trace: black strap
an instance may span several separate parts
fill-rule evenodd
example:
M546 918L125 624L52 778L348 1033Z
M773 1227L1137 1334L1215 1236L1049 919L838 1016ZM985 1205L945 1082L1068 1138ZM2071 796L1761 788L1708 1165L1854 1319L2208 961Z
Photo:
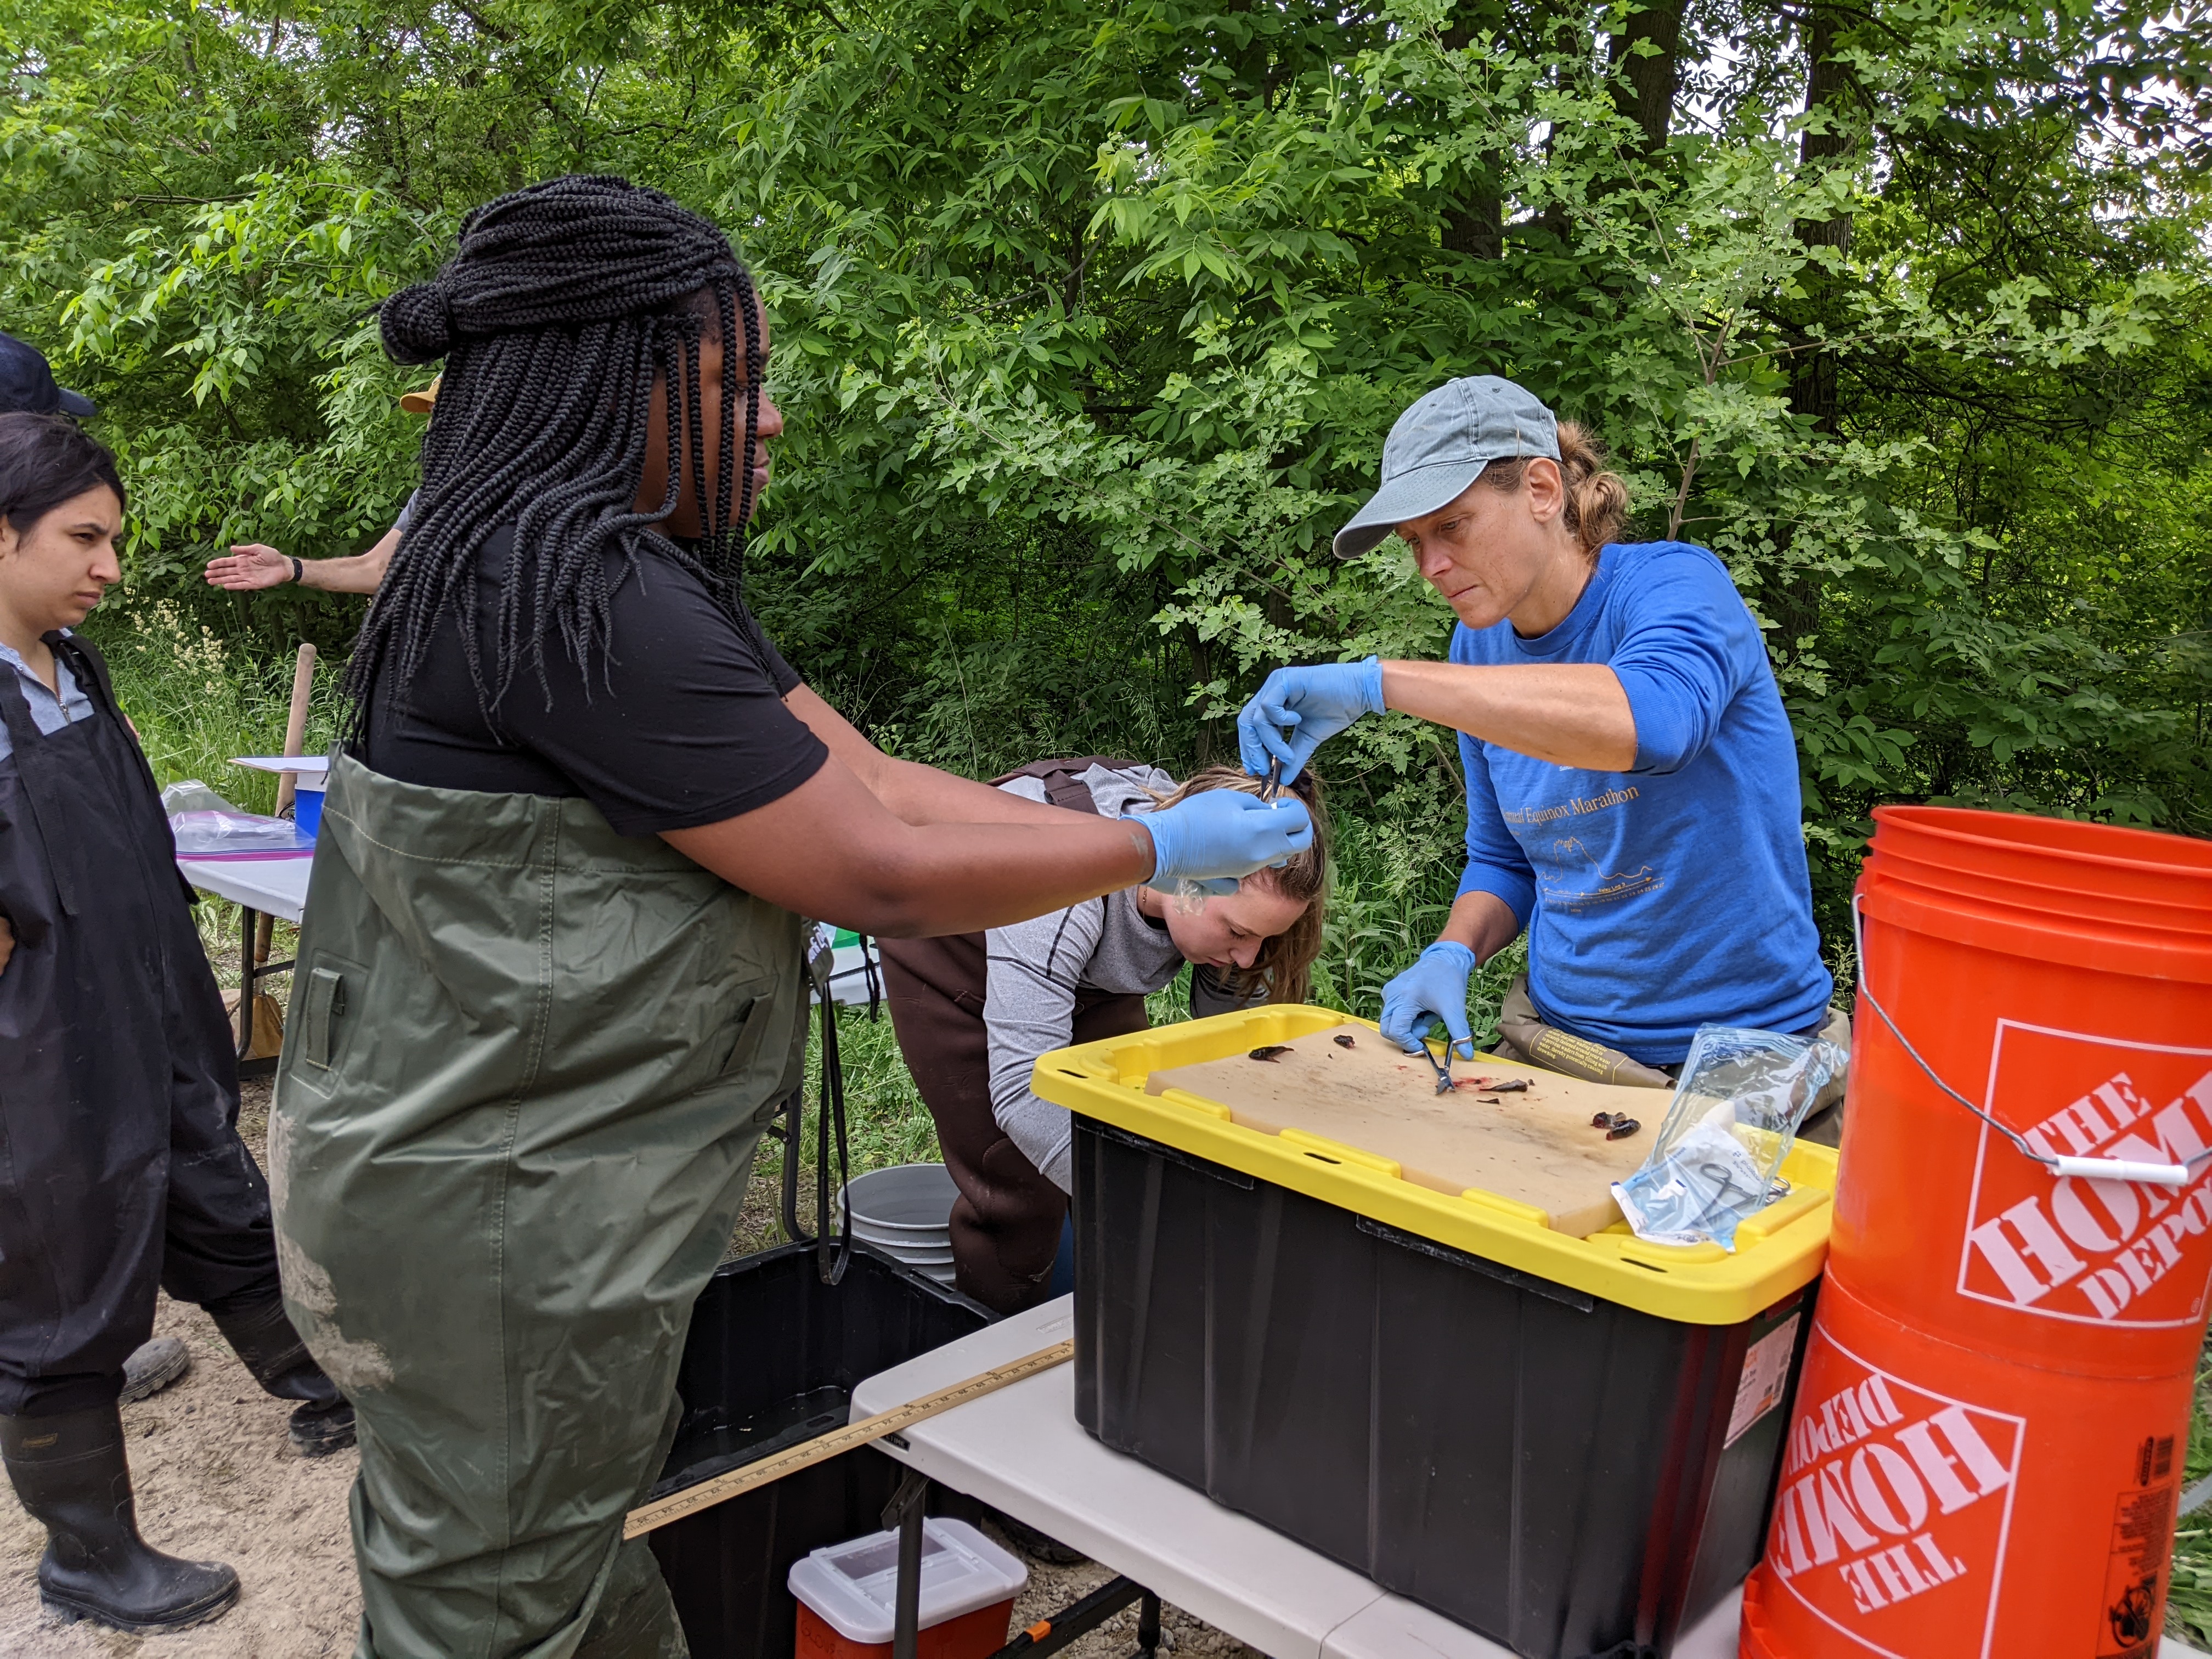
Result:
M831 1247L830 1218L832 1201L830 1145L834 1132L839 1194L849 1185L848 1134L836 1003L830 988L833 951L825 947L810 958L809 973L820 1008L822 1036L820 1091L817 1140L817 1270L824 1285L839 1285L848 1265L853 1249L852 1216L847 1206L836 1248ZM793 1130L795 1144L798 1126L794 1118Z
M60 855L67 848L67 840L50 820L45 793L39 781L40 755L37 747L46 735L40 732L19 684L17 671L11 665L0 665L0 721L4 721L12 744L22 797L27 799L46 852L45 860L63 915L73 916L80 913L66 858Z
M864 980L868 994L868 1017L872 1024L878 1022L883 999L883 986L878 954L873 948L871 935L861 934L857 937L861 953Z
M43 636L50 647L70 662L73 675L93 699L96 712L111 719L136 765L136 772L156 811L161 813L161 786L135 731L122 712L104 656L88 638L57 632ZM187 906L197 905L201 896L180 869L175 870L177 882Z

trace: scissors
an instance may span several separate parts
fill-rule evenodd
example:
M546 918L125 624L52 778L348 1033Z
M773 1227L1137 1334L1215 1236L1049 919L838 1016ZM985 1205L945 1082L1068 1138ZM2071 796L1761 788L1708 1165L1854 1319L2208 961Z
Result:
M1280 793L1282 762L1279 757L1271 756L1267 778L1259 793L1258 799L1264 802L1272 801Z

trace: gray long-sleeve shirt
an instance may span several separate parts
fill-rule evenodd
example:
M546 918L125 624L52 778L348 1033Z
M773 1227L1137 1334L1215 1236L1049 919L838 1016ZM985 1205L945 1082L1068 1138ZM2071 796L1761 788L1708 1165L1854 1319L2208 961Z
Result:
M1185 963L1164 927L1140 913L1133 888L987 933L985 1006L990 1091L995 1121L1036 1168L1066 1191L1071 1187L1071 1132L1067 1110L1036 1097L1029 1086L1037 1055L1070 1043L1079 990L1148 994L1169 985ZM1122 773L1096 765L1080 775L1102 817L1116 817L1134 808L1149 810L1153 799L1146 786L1165 792L1174 781L1155 768L1139 767ZM1043 784L1035 778L1018 778L1000 787L1030 799L1045 800Z

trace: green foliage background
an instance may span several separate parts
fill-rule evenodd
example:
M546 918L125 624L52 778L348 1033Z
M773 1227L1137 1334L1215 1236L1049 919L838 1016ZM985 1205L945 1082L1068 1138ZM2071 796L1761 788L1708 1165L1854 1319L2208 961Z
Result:
M1219 1L531 0L217 5L190 0L20 0L0 21L10 75L0 111L0 325L38 342L103 408L96 429L125 453L134 494L127 588L100 629L210 630L265 700L266 665L300 636L342 652L358 609L290 587L242 599L204 586L200 565L234 538L325 556L365 547L405 497L419 429L392 401L408 380L380 356L370 307L436 265L467 205L562 169L609 169L662 186L728 226L759 272L777 331L772 381L790 422L757 544L755 592L781 643L816 685L891 749L979 775L1050 751L1121 750L1182 764L1225 748L1225 714L1273 662L1442 651L1451 620L1391 544L1348 568L1327 557L1327 535L1370 483L1390 418L1448 374L1508 374L1611 441L1648 535L1681 534L1720 551L1761 617L1802 745L1808 839L1831 939L1876 803L1938 799L2202 831L2212 822L2204 730L2212 374L2207 365L2204 15L2133 0L1633 0L1509 8L1495 0ZM1325 989L1356 1001L1419 943L1456 866L1458 778L1439 734L1394 716L1332 746L1325 768L1346 822L1346 898Z

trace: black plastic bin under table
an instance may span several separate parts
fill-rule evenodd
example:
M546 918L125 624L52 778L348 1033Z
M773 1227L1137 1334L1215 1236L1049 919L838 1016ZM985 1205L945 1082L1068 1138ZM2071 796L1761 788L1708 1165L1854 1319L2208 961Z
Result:
M983 1328L993 1316L978 1304L856 1242L841 1284L823 1284L814 1244L800 1242L743 1258L719 1268L696 1304L678 1386L685 1416L653 1498L659 1498L846 1424L850 1391L863 1379ZM696 1659L785 1659L794 1650L797 1611L785 1584L791 1565L816 1548L878 1530L903 1471L882 1452L863 1446L664 1526L649 1534ZM977 1521L981 1506L936 1487L929 1511Z

